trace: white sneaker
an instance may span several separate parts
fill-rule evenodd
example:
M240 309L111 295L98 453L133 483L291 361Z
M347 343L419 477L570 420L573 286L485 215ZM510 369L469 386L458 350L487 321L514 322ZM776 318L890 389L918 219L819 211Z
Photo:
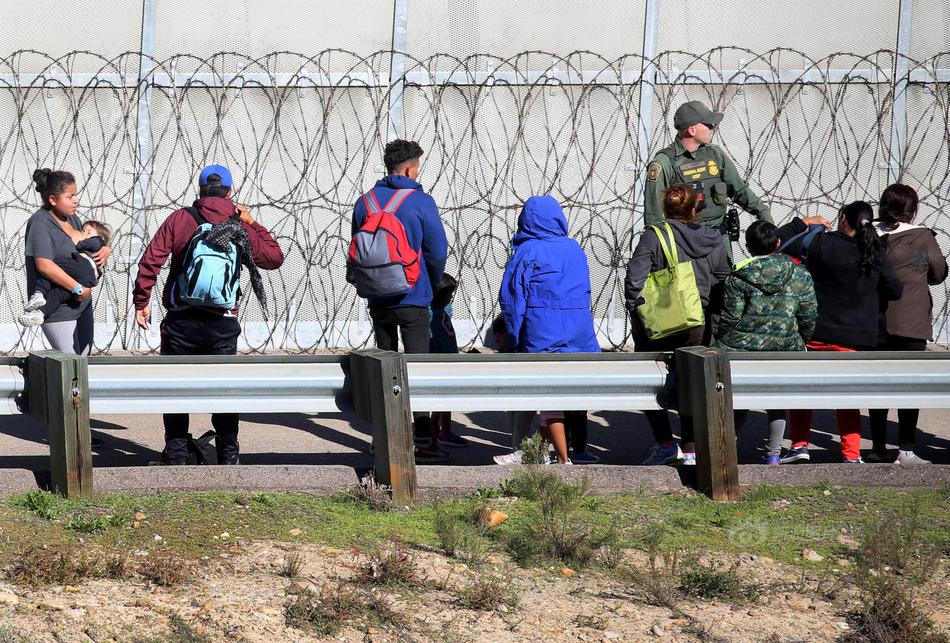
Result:
M17 318L18 322L25 327L35 327L43 324L45 318L42 312L38 310L32 310L32 311L21 313Z
M46 300L42 293L36 292L29 299L24 306L23 310L26 312L36 311L46 305Z
M900 450L894 463L905 465L928 465L932 463L918 456L912 451L904 450Z
M521 464L523 457L523 450L517 450L513 452L492 457L494 462L499 465L504 465Z

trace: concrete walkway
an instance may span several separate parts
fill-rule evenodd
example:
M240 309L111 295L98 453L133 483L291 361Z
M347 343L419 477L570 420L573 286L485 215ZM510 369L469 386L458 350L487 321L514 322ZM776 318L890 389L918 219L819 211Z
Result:
M241 429L242 465L237 468L188 468L190 472L145 466L158 459L164 442L161 415L95 416L92 421L93 435L104 443L93 451L96 489L144 491L218 489L333 490L355 482L359 473L373 466L369 453L370 427L365 422L338 414L243 415ZM645 418L641 413L595 412L590 413L590 451L601 457L604 467L577 467L572 476L588 471L599 488L609 492L644 485L659 491L682 487L681 473L670 467L639 467L653 443ZM742 482L812 483L839 478L859 481L863 484L932 485L950 481L950 466L932 467L933 471L900 472L896 466L870 465L855 467L803 465L772 468L756 466L766 431L765 413L752 413L739 438L739 462L750 466L742 468ZM454 416L456 431L472 442L468 448L450 449L454 459L449 465L419 467L420 486L434 490L473 489L512 475L509 469L494 465L491 457L511 450L503 412L487 412ZM48 476L49 451L43 428L24 416L0 416L0 496L41 485ZM950 465L950 411L922 411L919 455L939 464ZM839 460L832 412L815 412L813 435L813 463L834 463ZM192 415L192 433L196 436L211 428L209 415ZM889 436L896 437L896 425L892 419ZM864 436L869 433L865 416Z

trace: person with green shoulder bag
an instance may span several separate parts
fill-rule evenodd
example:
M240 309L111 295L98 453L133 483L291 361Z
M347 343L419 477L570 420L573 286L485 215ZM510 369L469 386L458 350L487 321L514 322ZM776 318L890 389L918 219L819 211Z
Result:
M628 264L625 283L625 298L632 325L636 352L668 351L687 346L709 345L710 337L707 311L712 287L730 275L731 267L719 231L696 222L697 193L689 184L673 184L663 190L662 203L666 221L645 228ZM645 411L657 444L644 464L695 464L692 423L689 418L680 418L682 449L673 438L667 410Z

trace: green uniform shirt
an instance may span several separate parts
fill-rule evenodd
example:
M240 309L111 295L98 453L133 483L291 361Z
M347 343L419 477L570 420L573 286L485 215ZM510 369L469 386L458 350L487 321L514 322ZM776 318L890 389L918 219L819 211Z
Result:
M648 168L645 195L644 227L663 221L662 196L663 189L672 183L687 183L694 187L702 200L702 204L698 204L698 223L717 228L723 224L729 201L733 201L760 220L772 221L768 207L754 194L740 175L732 159L718 146L711 144L702 146L694 152L688 152L677 136L673 144L658 152Z

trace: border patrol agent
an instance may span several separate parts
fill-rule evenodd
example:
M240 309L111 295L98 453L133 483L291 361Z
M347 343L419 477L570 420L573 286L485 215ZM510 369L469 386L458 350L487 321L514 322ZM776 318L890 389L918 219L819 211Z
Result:
M697 205L697 222L720 230L731 259L731 247L726 228L726 214L729 201L733 201L760 220L772 222L769 209L749 187L740 175L733 161L719 146L711 144L715 128L722 120L725 114L711 111L700 101L689 101L678 108L674 115L674 124L677 134L673 144L659 151L648 167L645 194L644 227L663 221L662 194L664 188L673 183L686 183L693 186L699 198Z

